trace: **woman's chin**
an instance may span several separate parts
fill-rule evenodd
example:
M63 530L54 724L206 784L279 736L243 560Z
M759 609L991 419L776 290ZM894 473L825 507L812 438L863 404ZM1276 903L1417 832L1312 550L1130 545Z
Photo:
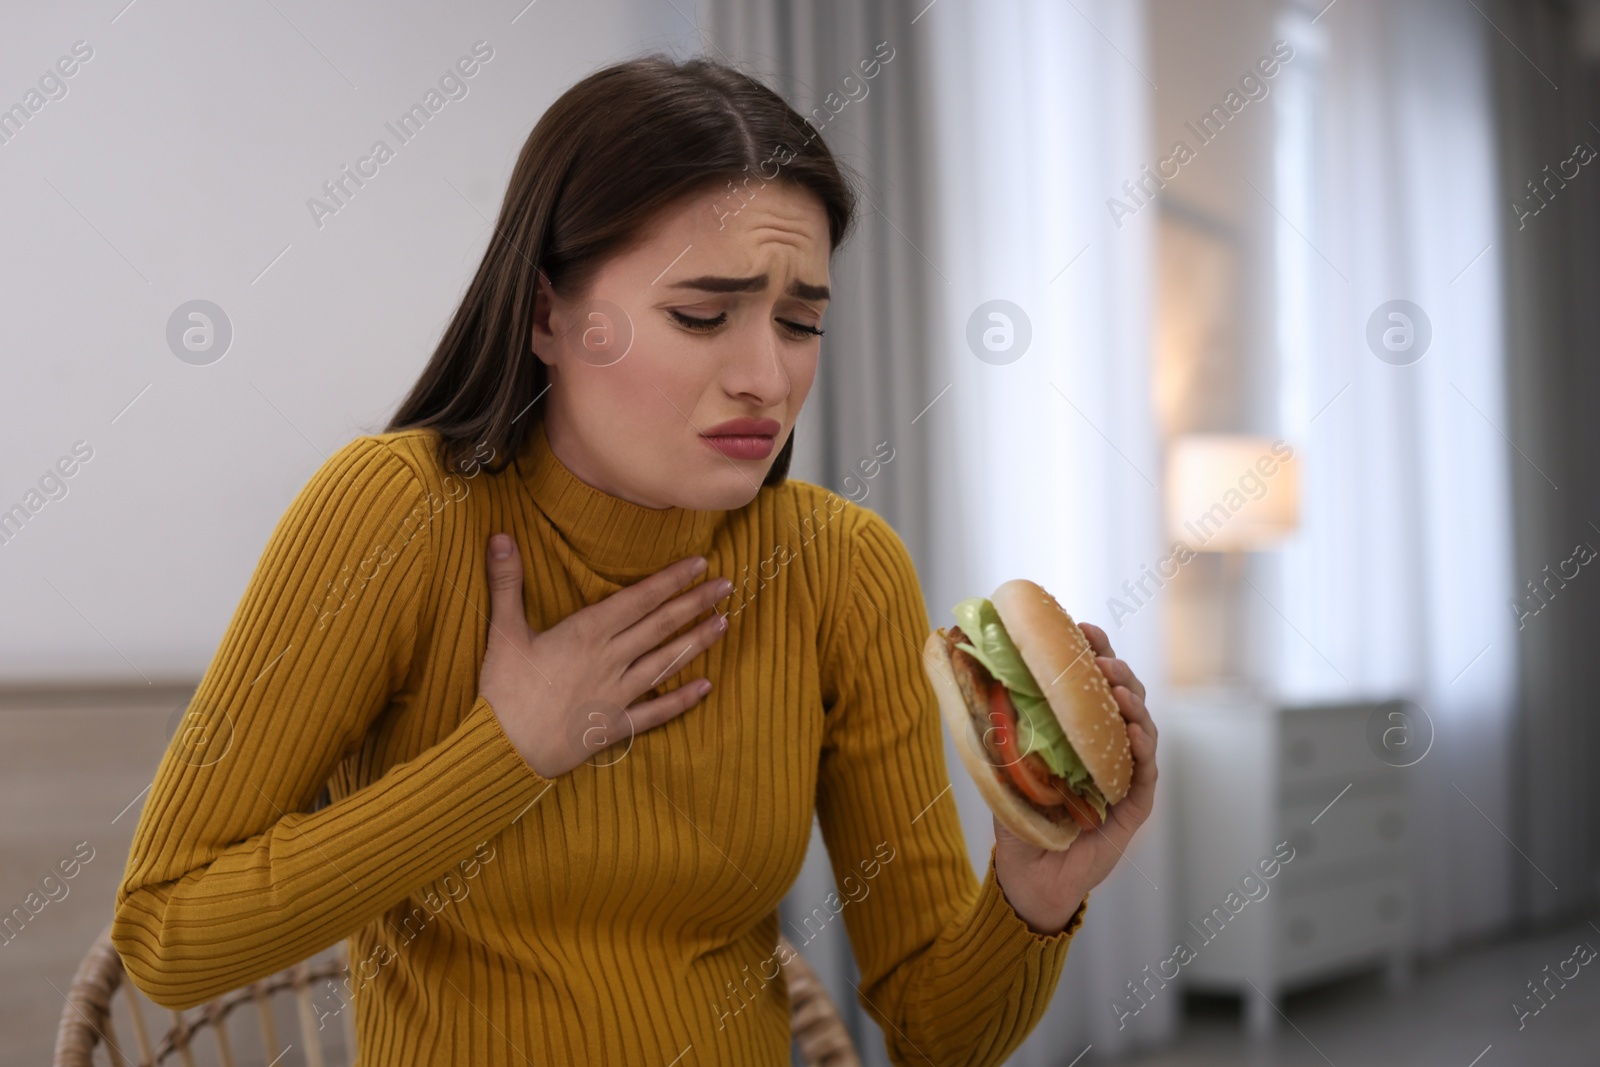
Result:
M694 510L736 510L747 505L757 496L768 469L767 464L740 463L737 470L724 464L722 470L708 472L692 485L675 486L674 502L676 506Z

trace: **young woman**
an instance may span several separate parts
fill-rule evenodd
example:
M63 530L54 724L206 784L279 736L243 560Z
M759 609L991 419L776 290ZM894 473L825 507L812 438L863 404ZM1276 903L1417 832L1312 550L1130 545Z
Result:
M1153 801L1155 735L1140 683L1097 627L1085 626L1128 723L1136 769L1132 789L1100 831L1055 854L1023 844L1001 827L981 884L970 868L944 761L940 714L919 654L929 619L907 549L881 517L810 484L786 479L794 425L817 370L831 256L852 224L854 197L822 140L773 92L726 66L649 57L601 70L567 91L539 121L523 149L482 264L427 368L385 432L354 439L319 469L279 523L151 788L118 895L112 936L136 985L165 1007L190 1007L349 938L350 979L318 994L318 1018L354 1011L362 1064L788 1064L790 1034L776 908L800 870L816 813L839 887L788 935L799 944L839 917L860 965L859 1001L881 1025L896 1063L998 1063L1026 1037L1049 1001L1090 890L1108 874Z

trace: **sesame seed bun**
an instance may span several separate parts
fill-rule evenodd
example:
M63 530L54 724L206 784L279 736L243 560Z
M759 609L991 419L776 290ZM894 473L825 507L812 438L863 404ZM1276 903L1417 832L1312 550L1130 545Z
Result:
M1080 628L1048 591L1027 579L1014 579L1001 584L989 599L1071 744L1109 805L1123 799L1131 784L1132 765L1131 748L1125 723L1107 680L1096 663L1095 652Z
M1047 591L1031 581L1018 579L1005 582L988 598L1066 736L1109 805L1122 800L1131 785L1132 759L1126 724L1086 637L1071 617ZM942 627L929 634L924 649L924 663L956 750L988 806L1008 829L1021 839L1047 850L1066 850L1081 831L1072 819L1053 821L1022 796L988 750L978 729L986 710L975 680L964 675L982 669L962 653L968 671L959 670L951 657L952 637Z
M938 629L929 634L924 650L925 666L939 702L940 709L962 763L973 779L983 799L1001 822L1019 838L1041 848L1057 851L1065 850L1081 831L1075 822L1054 823L1030 806L1007 780L1004 771L994 765L983 744L967 701L956 682L949 651L949 641L944 630Z

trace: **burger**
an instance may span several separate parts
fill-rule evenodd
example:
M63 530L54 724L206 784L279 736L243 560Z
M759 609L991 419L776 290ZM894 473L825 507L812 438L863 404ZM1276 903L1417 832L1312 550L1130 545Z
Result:
M1108 807L1125 797L1131 781L1132 759L1126 724L1086 637L1070 616L1044 588L1023 578L1002 583L989 598L972 597L953 606L957 626L933 630L925 643L925 665L956 748L984 798L1001 822L1020 838L1047 850L1066 850L1082 831L1094 831L1104 822Z

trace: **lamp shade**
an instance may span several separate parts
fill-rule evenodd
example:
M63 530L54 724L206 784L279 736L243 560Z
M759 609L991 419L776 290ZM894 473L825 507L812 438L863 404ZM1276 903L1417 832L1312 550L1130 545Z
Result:
M1250 551L1271 547L1296 531L1299 515L1298 461L1292 448L1284 441L1263 437L1214 434L1195 434L1176 437L1169 446L1166 470L1166 518L1169 536L1195 551Z

